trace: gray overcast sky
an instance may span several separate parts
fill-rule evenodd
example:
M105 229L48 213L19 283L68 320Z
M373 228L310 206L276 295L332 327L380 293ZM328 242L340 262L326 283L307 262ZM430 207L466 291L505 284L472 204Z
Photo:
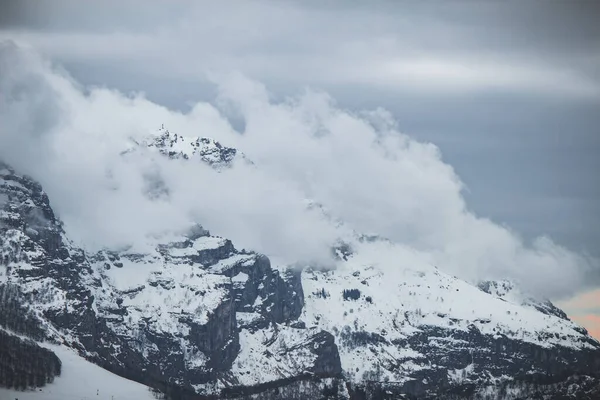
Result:
M600 63L599 2L525 2L363 2L235 2L171 2L124 1L95 3L75 1L3 1L0 7L0 37L32 45L65 68L81 83L108 86L124 91L144 91L151 100L173 108L186 109L190 102L209 99L215 94L206 73L237 70L263 82L277 95L295 94L308 86L328 91L341 106L352 109L384 107L394 114L402 131L418 139L435 143L468 187L467 203L478 214L508 225L528 238L545 233L568 247L600 255Z

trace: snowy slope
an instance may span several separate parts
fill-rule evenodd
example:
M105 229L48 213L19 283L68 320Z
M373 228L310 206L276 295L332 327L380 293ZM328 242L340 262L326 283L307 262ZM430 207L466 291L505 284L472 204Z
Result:
M343 371L355 381L371 380L375 372L379 378L402 383L413 378L413 372L431 368L429 354L411 346L408 339L416 334L433 329L446 332L468 332L475 329L482 335L497 339L509 338L544 348L563 347L577 350L598 348L600 344L588 336L572 321L541 313L535 309L508 302L489 294L466 282L446 274L422 261L407 249L385 241L374 241L355 244L354 254L332 271L306 270L302 281L305 292L305 306L302 319L308 326L314 326L334 333L341 357ZM450 335L444 337L430 337L431 348L461 344L472 345ZM352 297L351 290L357 290L360 295Z
M105 400L154 400L155 398L148 387L113 374L98 366L82 358L72 350L62 346L44 345L55 353L62 362L62 372L60 376L55 378L54 382L41 388L29 391L17 391L0 388L0 399L5 400L80 400L84 399Z
M553 315L563 319L568 319L567 315L561 310L554 305L547 299L537 299L533 296L524 292L515 284L507 280L501 280L497 281L485 281L479 282L478 287L483 291L490 294L495 297L508 302L536 310L545 314Z

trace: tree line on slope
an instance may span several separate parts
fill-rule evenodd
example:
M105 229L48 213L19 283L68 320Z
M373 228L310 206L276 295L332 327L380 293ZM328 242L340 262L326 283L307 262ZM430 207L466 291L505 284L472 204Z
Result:
M40 387L53 381L55 376L60 375L61 371L61 360L51 351L38 345L34 342L11 334L3 330L0 330L0 386L19 390L23 390L33 387Z

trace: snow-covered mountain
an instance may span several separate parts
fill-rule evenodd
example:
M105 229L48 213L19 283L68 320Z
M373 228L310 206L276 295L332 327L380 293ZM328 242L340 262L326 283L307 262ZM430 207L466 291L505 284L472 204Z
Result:
M310 265L280 265L261 254L236 248L230 240L213 235L198 221L191 221L188 229L147 238L147 243L119 250L85 251L71 241L52 209L51 201L37 182L0 163L0 337L0 385L21 388L48 385L40 394L69 378L63 354L69 350L115 374L162 391L170 398L289 398L374 399L385 398L464 399L497 399L556 398L593 399L600 397L600 343L546 299L536 300L509 281L488 281L473 285L422 261L401 244L344 229L345 235L331 249L336 261L333 269ZM242 153L208 138L187 138L162 128L157 134L128 148L123 155L143 149L174 159L208 163L217 173L243 159L246 166L255 168ZM328 215L337 227L345 224ZM320 207L315 201L309 207Z
M172 132L163 126L157 130L156 135L152 135L140 142L134 140L129 148L124 150L124 154L137 151L141 149L149 149L167 157L174 159L181 159L199 161L203 162L218 170L232 166L237 160L243 160L251 165L251 163L243 153L234 148L224 146L214 139L205 137L188 137Z

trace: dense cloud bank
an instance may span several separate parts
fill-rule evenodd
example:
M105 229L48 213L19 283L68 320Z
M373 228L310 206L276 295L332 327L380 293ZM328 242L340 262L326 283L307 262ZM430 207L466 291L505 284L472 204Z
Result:
M466 279L505 278L517 279L533 291L554 297L568 295L585 286L585 276L596 261L568 250L543 237L525 245L517 233L471 213L463 200L461 181L433 144L417 142L401 132L392 115L383 109L354 113L342 109L325 93L310 90L290 98L275 101L263 85L240 75L213 75L219 96L211 103L196 103L188 113L175 112L146 99L140 94L125 94L104 88L82 87L63 71L39 58L36 54L9 42L0 44L0 158L41 181L70 234L87 247L141 245L147 235L186 228L193 218L216 234L231 238L239 246L254 249L288 262L300 260L331 264L328 246L345 233L328 222L318 211L306 211L307 198L320 202L335 216L357 231L375 233L403 244L409 253ZM125 150L154 132L162 125L183 136L206 136L243 151L255 166L239 165L218 174L205 164L170 160L141 151L120 155ZM148 176L159 176L169 189L168 198L150 199L146 194Z

